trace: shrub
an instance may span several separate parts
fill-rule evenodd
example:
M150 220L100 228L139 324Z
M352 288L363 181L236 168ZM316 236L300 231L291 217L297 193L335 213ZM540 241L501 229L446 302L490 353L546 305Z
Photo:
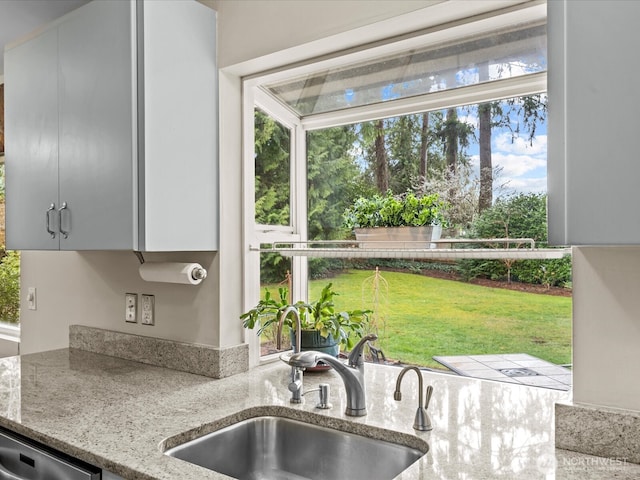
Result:
M20 282L20 259L19 252L13 251L4 251L4 255L0 263L0 322L19 323Z
M547 237L546 194L521 194L505 199L499 200L490 208L480 214L472 225L470 238L533 238L539 248L546 246ZM571 257L566 257L561 259L543 260L526 260L505 262L500 260L462 260L458 262L458 271L466 281L479 277L500 280L511 279L525 283L538 284L548 286L565 286L571 283Z

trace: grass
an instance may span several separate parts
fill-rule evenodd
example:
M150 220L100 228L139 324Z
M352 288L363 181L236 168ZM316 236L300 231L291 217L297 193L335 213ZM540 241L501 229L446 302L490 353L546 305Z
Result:
M388 288L380 288L378 328L379 344L388 358L405 363L437 368L444 368L430 357L436 355L456 355L514 353L527 353L557 364L571 363L571 320L572 298L536 294L486 287L406 273L382 272ZM315 280L310 282L311 298L316 298L324 285L329 281L333 282L335 290L340 293L335 305L340 309L372 308L371 271L348 271L329 280Z

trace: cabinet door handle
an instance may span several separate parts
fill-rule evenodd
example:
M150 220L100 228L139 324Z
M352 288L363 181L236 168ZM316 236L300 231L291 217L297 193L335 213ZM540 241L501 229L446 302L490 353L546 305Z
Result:
M68 239L69 231L65 231L63 228L63 211L68 209L67 203L63 202L61 206L58 210L59 216L59 230L64 239Z
M48 209L45 214L46 218L46 231L50 234L52 239L56 237L56 232L51 229L50 220L50 213L55 210L55 204L51 203L49 208Z

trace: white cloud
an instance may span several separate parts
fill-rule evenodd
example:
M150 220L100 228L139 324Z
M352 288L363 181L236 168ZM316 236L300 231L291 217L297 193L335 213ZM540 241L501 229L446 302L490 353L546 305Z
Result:
M522 155L497 152L492 154L492 165L497 171L497 176L494 180L494 189L518 192L530 192L539 193L546 192L547 188L546 181L546 156L540 156ZM471 155L470 160L476 176L479 174L479 155Z
M478 128L478 116L472 113L467 113L469 114L459 116L458 119L460 122L469 124L473 126L474 128Z
M546 158L526 155L496 153L492 153L492 164L494 168L500 167L503 174L513 177L517 177L524 176L528 174L532 174L537 170L542 169L546 172ZM476 171L479 167L479 155L472 155L469 160Z
M509 178L501 177L495 182L499 185L504 185L504 189L508 191L527 193L546 193L547 189L547 176L542 177L528 178Z
M546 158L534 157L535 156L511 154L495 153L492 156L492 162L494 166L501 166L504 174L509 176L518 177L524 176L530 174L539 169L546 169Z
M537 155L544 155L546 158L547 146L547 135L536 135L530 142L528 138L519 137L513 138L511 132L504 132L494 137L493 142L494 150L502 152L514 154Z
M510 62L508 63L496 64L490 65L489 70L490 78L492 79L511 78L509 77L521 76L530 73L530 68L526 63L522 62L518 63L514 62Z

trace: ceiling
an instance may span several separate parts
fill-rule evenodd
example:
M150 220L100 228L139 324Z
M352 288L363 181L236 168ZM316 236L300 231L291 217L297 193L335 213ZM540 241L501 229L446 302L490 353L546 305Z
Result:
M4 52L5 46L71 11L76 8L88 2L90 0L0 0L0 56L0 76L4 76Z

